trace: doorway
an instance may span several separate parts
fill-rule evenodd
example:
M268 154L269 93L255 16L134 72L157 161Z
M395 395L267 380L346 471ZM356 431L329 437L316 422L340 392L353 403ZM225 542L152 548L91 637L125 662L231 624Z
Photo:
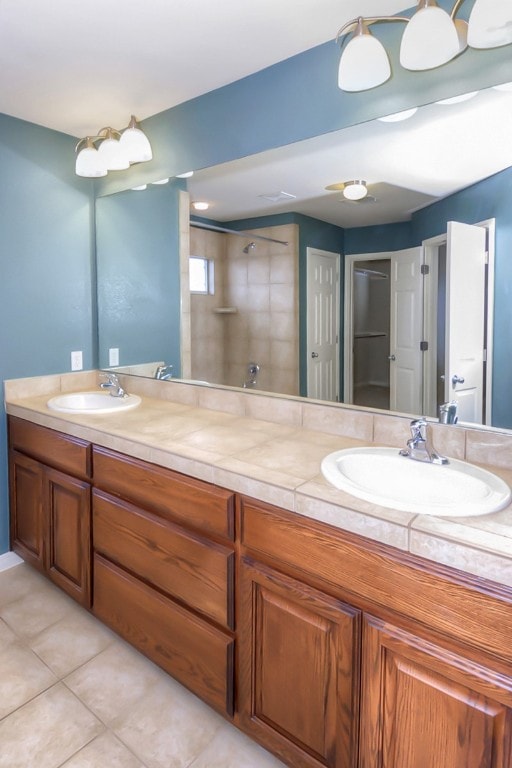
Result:
M307 247L307 395L312 398L337 402L340 398L340 367L339 338L340 316L340 254Z

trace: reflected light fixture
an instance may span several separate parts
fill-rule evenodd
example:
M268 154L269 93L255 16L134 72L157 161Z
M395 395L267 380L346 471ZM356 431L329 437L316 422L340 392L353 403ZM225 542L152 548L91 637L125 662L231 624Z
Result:
M377 118L378 121L392 123L401 122L410 118L419 110L415 107L410 109L401 111L397 113L394 113Z
M459 55L469 46L476 48L492 48L512 43L512 2L508 0L475 0L468 22L455 18L465 0L456 0L450 13L439 7L437 0L418 0L416 10L411 17L391 16L359 17L348 22L341 27L336 36L336 42L343 38L338 74L338 84L341 89L349 92L368 90L384 83L391 77L391 67L389 57L383 45L371 32L369 26L383 22L399 22L405 24L400 46L400 63L403 68L413 71L425 71L444 65Z
M77 155L76 160L75 171L78 176L92 178L103 177L111 170L125 170L132 164L148 161L152 159L152 152L150 143L143 131L137 127L136 117L132 116L126 129L120 130L109 127L102 128L96 136L88 136L79 140L75 149Z
M196 210L203 211L208 210L209 206L209 202L197 201L196 202L192 202L192 207Z
M348 200L356 201L361 200L367 196L368 190L366 185L366 181L362 180L353 180L344 182L342 193L344 197Z

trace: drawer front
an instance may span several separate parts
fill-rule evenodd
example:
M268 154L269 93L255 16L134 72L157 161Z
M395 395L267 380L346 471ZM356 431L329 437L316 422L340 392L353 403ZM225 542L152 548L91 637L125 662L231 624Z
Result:
M32 423L16 417L9 417L9 432L10 446L46 464L79 477L86 478L90 477L91 463L91 445L85 441Z
M169 594L218 623L229 628L233 629L234 601L233 575L234 569L234 553L232 549L210 541L187 531L175 524L137 508L126 502L96 490L93 495L93 515L94 549Z
M234 536L234 493L207 483L189 478L167 469L100 448L94 446L93 461L94 481L97 486L160 515L166 518L233 540Z
M94 564L94 614L139 650L210 705L224 714L233 715L234 674L233 670L234 642L232 638L211 626L96 554Z

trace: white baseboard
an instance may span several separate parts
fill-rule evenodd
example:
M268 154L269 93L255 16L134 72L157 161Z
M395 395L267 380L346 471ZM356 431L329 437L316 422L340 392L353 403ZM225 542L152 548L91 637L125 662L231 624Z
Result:
M0 572L7 570L25 561L13 552L10 551L4 554L0 555Z

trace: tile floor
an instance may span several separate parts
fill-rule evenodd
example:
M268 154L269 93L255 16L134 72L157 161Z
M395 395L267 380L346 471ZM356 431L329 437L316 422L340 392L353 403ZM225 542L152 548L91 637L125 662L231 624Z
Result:
M283 768L283 764L251 741L157 667L111 632L42 576L24 563L0 572L0 768L191 768Z

